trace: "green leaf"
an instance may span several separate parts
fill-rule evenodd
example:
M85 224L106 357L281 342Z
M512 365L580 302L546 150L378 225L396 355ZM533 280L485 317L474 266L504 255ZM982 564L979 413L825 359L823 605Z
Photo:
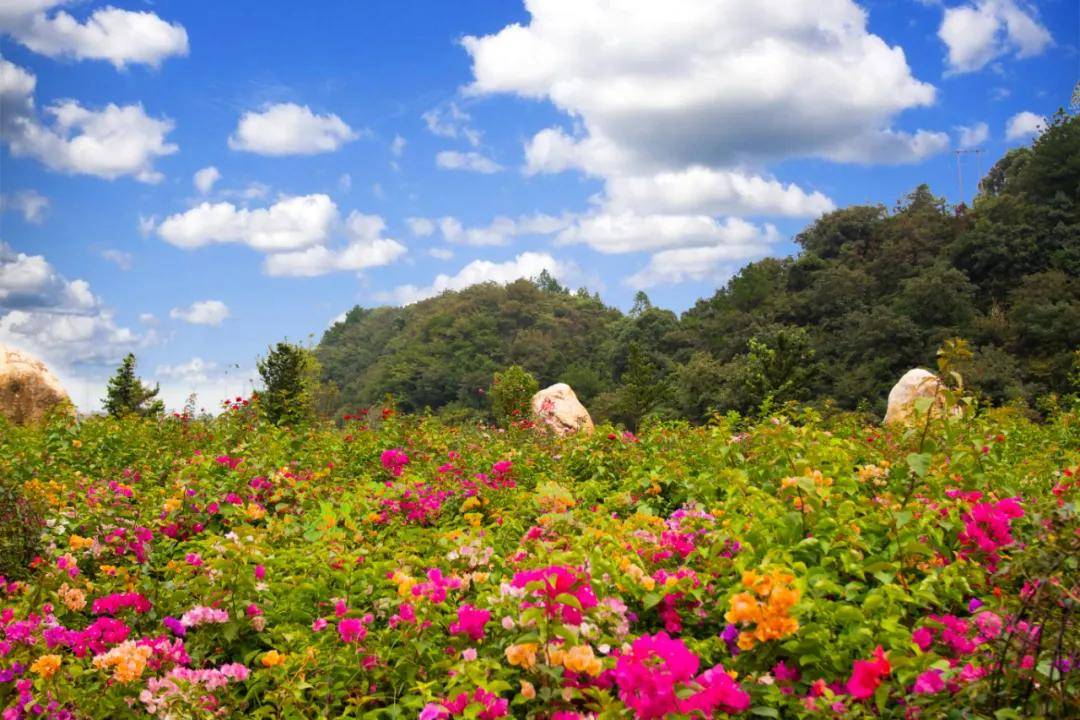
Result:
M925 477L928 472L932 457L929 453L912 453L907 456L906 460L909 467L919 478Z
M777 710L773 708L765 706L757 706L750 709L750 713L755 716L773 718L779 718L780 716Z

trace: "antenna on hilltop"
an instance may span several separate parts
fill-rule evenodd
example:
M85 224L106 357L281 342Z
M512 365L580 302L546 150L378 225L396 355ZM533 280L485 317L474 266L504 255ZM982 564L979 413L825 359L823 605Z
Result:
M956 157L958 184L958 193L961 204L966 204L966 198L964 190L962 169L961 156L967 154L974 154L976 158L977 180L981 178L981 155L985 150L982 148L973 148L969 149L958 149L953 151Z

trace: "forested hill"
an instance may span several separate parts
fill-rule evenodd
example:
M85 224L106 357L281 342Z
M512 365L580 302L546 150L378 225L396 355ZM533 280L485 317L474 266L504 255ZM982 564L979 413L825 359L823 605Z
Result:
M922 185L890 210L882 206L852 206L821 217L796 237L801 251L793 257L751 263L711 297L700 301L681 316L652 306L641 293L629 315L607 306L583 290L573 294L547 277L500 286L477 286L401 308L355 309L325 333L317 351L327 379L339 386L338 407L345 411L378 402L390 392L403 409L487 410L486 392L494 372L516 363L531 371L541 383L569 382L596 416L632 423L649 412L700 420L715 410L754 410L765 400L833 401L841 407L882 410L889 388L904 371L916 365L933 366L937 348L951 336L968 340L975 354L964 369L966 382L997 403L1067 391L1077 378L1076 355L1080 334L1080 120L1060 113L1032 146L1009 151L987 174L972 208L951 208Z

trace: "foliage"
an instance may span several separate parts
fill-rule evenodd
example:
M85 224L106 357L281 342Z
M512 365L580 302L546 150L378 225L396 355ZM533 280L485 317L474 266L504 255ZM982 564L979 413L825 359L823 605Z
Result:
M503 430L380 409L334 425L317 422L290 429L267 421L254 403L234 402L217 418L92 418L17 429L0 437L0 476L44 510L39 556L0 583L0 701L12 717L218 717L497 718L674 717L676 713L801 718L1055 718L1080 713L1078 599L1080 571L1080 418L1071 399L1041 425L1010 409L979 410L954 382L943 401L967 405L967 413L930 413L909 429L868 425L861 416L794 408L757 423L732 415L702 426L652 420L635 435L601 425L594 434L562 438L514 427ZM970 359L964 343L949 343L939 359L945 377Z
M282 340L269 349L267 357L258 359L257 366L264 388L258 395L258 405L269 421L276 425L296 425L312 419L318 406L324 406L333 398L320 393L321 368L313 352L302 346Z
M704 421L715 411L757 411L769 397L777 404L793 398L848 409L867 406L881 415L890 386L911 367L933 367L935 350L950 336L969 339L974 355L965 371L972 390L988 401L1035 403L1041 396L1067 394L1073 354L1080 343L1080 185L1080 118L1059 113L1031 146L1010 151L987 173L973 207L949 207L925 186L919 186L890 211L882 206L852 206L823 215L795 237L801 252L790 258L769 258L747 265L720 290L679 315L652 305L644 292L636 294L631 312L623 314L584 292L570 294L549 276L502 286L490 284L450 293L402 308L355 309L325 334L317 349L327 377L341 386L340 413L377 404L387 391L407 410L485 408L483 393L495 371L517 363L545 384L568 381L595 416L634 426L647 414ZM797 355L809 362L805 374L794 364L787 392L782 378L768 376ZM637 399L644 368L656 372L644 387L662 389L661 397ZM772 352L781 363L766 370L761 361ZM789 353L775 344L776 339L798 343ZM635 369L627 375L634 346Z
M157 384L152 390L136 376L136 359L133 353L128 353L115 373L109 381L107 387L107 396L103 400L103 406L107 413L113 417L122 417L129 414L144 416L156 416L164 412L164 402L156 398L160 389Z
M531 398L539 389L538 380L517 364L502 372L496 372L489 393L492 405L492 411L497 423L504 426L514 421L527 418L531 411Z

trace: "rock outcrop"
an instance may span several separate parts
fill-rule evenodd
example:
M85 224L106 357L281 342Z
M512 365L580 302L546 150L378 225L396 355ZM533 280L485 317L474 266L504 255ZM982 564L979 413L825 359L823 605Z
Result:
M12 422L22 425L40 422L60 404L73 409L70 398L58 380L41 361L26 353L0 344L0 414Z
M539 421L550 427L559 435L565 435L577 432L591 433L594 429L594 424L588 412L578 399L572 388L564 383L557 383L534 394L531 400L532 411Z
M915 402L921 398L930 398L933 402L929 412L940 414L943 410L943 398L942 391L944 387L936 375L924 369L915 368L904 374L891 390L888 397L888 403L884 423L889 424L895 423L908 424L916 417Z

